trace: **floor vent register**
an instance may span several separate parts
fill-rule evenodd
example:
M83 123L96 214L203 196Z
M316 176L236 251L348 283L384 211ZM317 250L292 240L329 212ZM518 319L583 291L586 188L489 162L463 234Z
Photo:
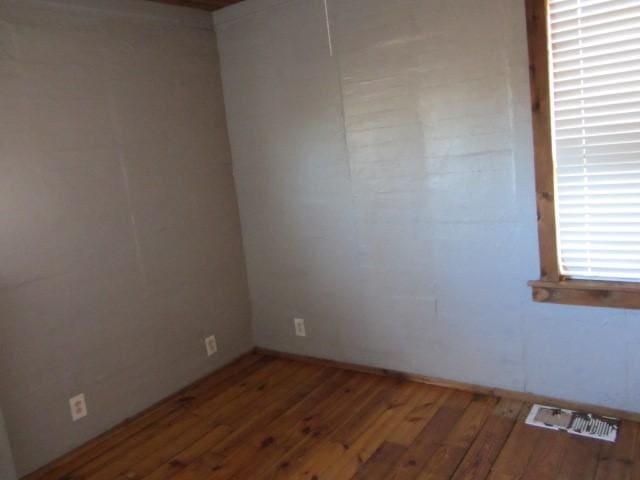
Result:
M560 431L565 431L571 434L598 439L615 443L620 425L620 420L614 418L601 416L589 413L535 404L532 408L526 420L528 425Z

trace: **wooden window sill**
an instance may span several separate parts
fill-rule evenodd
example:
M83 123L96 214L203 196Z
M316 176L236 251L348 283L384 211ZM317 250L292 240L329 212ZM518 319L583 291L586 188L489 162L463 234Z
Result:
M564 280L556 281L536 280L528 283L532 288L533 300L537 302L617 308L640 309L640 283L629 282L592 281L582 280Z

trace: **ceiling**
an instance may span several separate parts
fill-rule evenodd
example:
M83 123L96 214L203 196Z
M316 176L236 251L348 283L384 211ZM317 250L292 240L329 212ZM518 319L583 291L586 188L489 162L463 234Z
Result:
M211 11L219 9L232 4L237 3L242 0L151 0L157 2L190 7Z

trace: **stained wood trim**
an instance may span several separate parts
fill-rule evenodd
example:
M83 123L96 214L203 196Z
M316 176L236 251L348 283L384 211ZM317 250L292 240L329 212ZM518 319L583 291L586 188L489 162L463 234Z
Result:
M528 282L532 289L533 299L538 302L618 308L636 309L640 308L640 283L596 281L566 280L558 282L537 281Z
M556 230L554 172L551 121L551 98L549 76L549 58L547 24L548 0L526 0L526 9L529 61L532 119L534 143L534 156L539 245L540 265L540 279L550 281L560 280Z
M640 422L640 413L633 412L584 403L576 402L528 393L493 387L489 387L411 373L332 360L283 352L260 347L256 347L253 351L257 354L301 362L305 362L347 370L383 376L393 377L415 382L485 395L490 395L523 402L543 404L581 411L585 411L601 415L624 419L636 422Z
M212 11L228 6L235 3L239 2L241 0L149 0L155 2L187 7L199 9L201 10Z
M526 0L526 12L529 56L532 119L534 143L534 157L540 265L540 280L530 282L533 300L538 302L618 308L640 308L640 284L632 282L584 281L568 279L560 274L556 225L553 144L551 126L551 97L549 67L548 24L548 0Z

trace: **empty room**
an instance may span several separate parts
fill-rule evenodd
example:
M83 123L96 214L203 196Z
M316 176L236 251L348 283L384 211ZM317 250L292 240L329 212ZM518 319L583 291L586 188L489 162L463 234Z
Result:
M640 480L640 0L0 0L0 480Z

